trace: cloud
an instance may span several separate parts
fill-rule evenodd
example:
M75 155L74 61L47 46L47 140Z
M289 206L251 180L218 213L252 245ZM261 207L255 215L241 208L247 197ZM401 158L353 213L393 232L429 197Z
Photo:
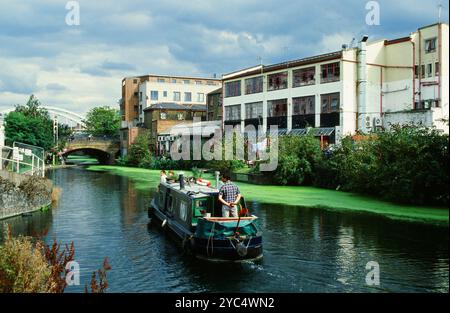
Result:
M269 64L339 50L343 44L367 32L371 39L404 37L419 27L434 23L437 19L437 4L442 1L444 7L442 21L448 21L448 0L401 0L395 1L379 0L381 11L381 26L370 27L365 24L365 5L367 1L289 0L235 0L149 1L145 0L121 1L98 1L80 0L81 26L71 26L65 25L65 1L55 0L42 0L38 2L0 0L0 108L25 102L30 93L35 93L44 104L60 106L83 114L95 105L116 105L121 95L121 79L126 76L152 74L206 76L211 77L214 73L221 74L259 63L258 57L262 57L264 63Z

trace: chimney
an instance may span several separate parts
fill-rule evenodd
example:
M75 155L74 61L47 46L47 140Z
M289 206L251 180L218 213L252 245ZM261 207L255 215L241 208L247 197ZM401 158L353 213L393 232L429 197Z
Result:
M368 36L364 35L359 43L357 61L358 59L358 72L357 70L358 76L358 130L366 133L367 131L365 123L366 115L367 111L366 102L367 91L366 93L367 85L367 66L366 62L367 44Z

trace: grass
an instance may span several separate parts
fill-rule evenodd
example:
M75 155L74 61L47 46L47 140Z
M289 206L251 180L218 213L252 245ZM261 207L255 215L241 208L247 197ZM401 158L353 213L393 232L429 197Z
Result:
M318 188L314 187L294 186L270 186L256 185L240 182L236 183L247 201L257 201L262 203L286 205L299 207L318 208L337 211L348 212L363 212L383 215L390 218L429 223L444 224L448 226L449 220L449 209L440 207L419 206L398 204L384 201L371 197L351 193ZM135 188L143 190L147 190L151 188L155 188L159 181L159 171L125 167L111 166L91 166L87 169L95 171L107 171L119 175L128 177L135 182ZM213 180L212 175L205 175L205 179Z

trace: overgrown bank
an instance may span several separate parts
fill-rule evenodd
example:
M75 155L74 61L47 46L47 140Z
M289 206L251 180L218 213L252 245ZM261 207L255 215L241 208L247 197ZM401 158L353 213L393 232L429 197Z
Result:
M255 185L239 182L238 185L248 201L256 201L269 204L279 204L300 207L322 208L332 210L347 212L365 212L383 215L390 218L448 225L449 217L449 213L448 208L427 206L407 205L397 204L376 199L372 197L359 195L352 193L312 187L300 186L269 186ZM148 191L154 190L159 182L159 171L127 167L113 166L91 166L87 169L94 171L104 171L130 178L134 182L137 189ZM214 177L210 176L204 178L211 179Z

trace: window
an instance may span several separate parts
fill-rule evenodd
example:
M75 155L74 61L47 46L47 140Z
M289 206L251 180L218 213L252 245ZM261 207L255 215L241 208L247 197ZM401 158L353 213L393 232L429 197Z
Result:
M263 92L263 78L261 75L260 77L250 78L245 80L245 94L252 94L259 93Z
M427 65L427 75L428 77L432 77L433 73L432 65L431 63Z
M184 101L187 102L191 102L192 100L192 93L190 92L185 92L184 95Z
M246 113L245 116L246 119L257 119L262 118L263 114L263 102L257 102L253 103L249 103L245 104Z
M439 76L440 72L440 64L441 63L437 62L435 64L435 76Z
M241 82L239 79L238 81L228 82L225 85L225 97L231 97L240 96L241 94Z
M421 78L425 78L425 65L421 65Z
M183 120L184 118L184 114L182 113L177 113L177 120Z
M138 83L138 80L137 79L133 79L133 83L136 84Z
M330 113L339 112L340 108L340 94L338 93L332 93L334 94L329 94L321 95L321 113Z
M165 83L165 79L163 78L158 78L157 81L159 83Z
M177 80L176 79L172 79L171 82L173 83L177 83Z
M278 100L268 101L268 117L274 117L287 116L287 99L282 99Z
M286 89L288 85L288 72L283 72L274 74L268 76L268 90L270 91L277 90Z
M195 85L202 85L202 81L197 80L195 83L197 84Z
M190 84L190 80L183 80L183 83L186 84Z
M341 63L337 62L335 63L325 64L321 66L321 70L322 74L321 83L325 83L339 81L340 79L340 64Z
M174 96L173 100L176 101L181 101L181 93L179 92L174 92Z
M437 38L433 38L425 40L425 52L428 53L436 52L436 44Z
M315 83L315 67L311 67L309 68L301 69L293 71L293 87L297 87L310 85L314 85Z
M417 80L419 77L419 67L417 64L414 69L414 75Z
M167 113L165 112L161 112L160 115L160 119L162 120L166 120L167 118Z
M143 100L143 96L142 92L139 92L139 101L142 101Z
M308 97L303 97L293 98L293 115L304 115L315 114L315 96L306 96Z
M203 93L197 93L197 102L204 102L205 100L205 94Z
M151 91L151 100L158 100L158 91Z
M208 85L212 86L210 85L216 85L216 83L212 81L208 81L207 84Z
M163 91L163 97L167 97L168 94L167 91Z
M225 120L228 121L236 121L241 120L241 105L233 105L229 106L226 106L225 109Z

